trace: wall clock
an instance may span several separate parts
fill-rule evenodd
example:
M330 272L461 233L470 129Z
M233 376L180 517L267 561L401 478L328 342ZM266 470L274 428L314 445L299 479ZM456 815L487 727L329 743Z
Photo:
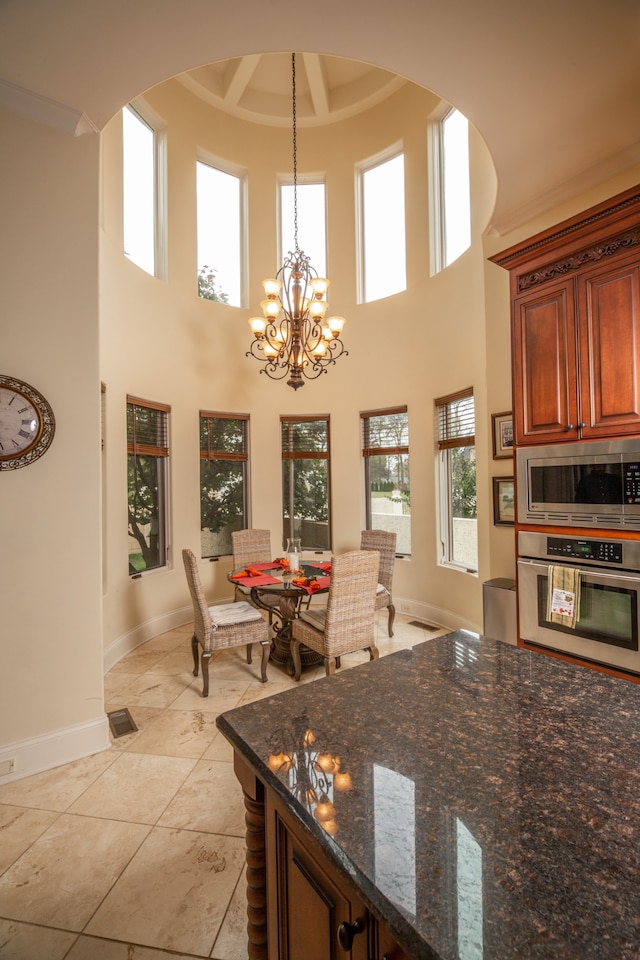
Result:
M55 418L51 407L44 397L30 385L10 376L0 375L0 470L16 469L27 465L42 456L51 444L55 431Z

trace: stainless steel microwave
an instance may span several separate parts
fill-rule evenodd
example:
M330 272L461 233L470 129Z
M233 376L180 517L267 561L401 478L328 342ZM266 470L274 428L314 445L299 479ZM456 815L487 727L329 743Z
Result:
M518 519L519 523L554 524L569 526L600 527L608 529L640 529L640 436L609 441L567 443L545 446L518 448L516 452Z

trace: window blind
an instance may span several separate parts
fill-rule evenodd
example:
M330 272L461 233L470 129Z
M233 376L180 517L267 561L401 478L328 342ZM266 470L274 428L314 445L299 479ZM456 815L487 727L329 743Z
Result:
M473 392L472 388L461 391L435 400L438 438L438 449L443 449L475 445L475 412Z
M127 396L127 445L128 453L139 455L143 455L165 457L169 457L168 438L168 415L170 411L169 406Z

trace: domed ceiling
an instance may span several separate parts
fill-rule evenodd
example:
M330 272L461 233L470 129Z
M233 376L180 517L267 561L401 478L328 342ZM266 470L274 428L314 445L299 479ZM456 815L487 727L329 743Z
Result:
M193 93L220 109L249 121L276 126L286 126L291 123L292 103L292 66L290 53L276 54L256 54L206 65L178 75L177 79ZM303 126L327 124L347 118L380 102L407 82L397 75L361 62L319 54L296 53L296 86L297 120Z

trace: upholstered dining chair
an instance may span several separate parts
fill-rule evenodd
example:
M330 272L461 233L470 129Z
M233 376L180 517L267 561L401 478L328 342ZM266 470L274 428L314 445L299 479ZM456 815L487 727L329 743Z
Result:
M193 675L197 677L199 670L199 654L202 667L203 685L203 697L209 697L209 661L213 653L220 650L243 645L247 645L247 662L251 663L250 650L252 643L258 642L262 645L261 682L267 682L267 665L270 652L269 629L267 623L258 610L247 602L238 602L209 606L203 592L195 555L190 549L183 549L182 553L186 576L192 600L194 615L194 632L191 640L194 663Z
M396 534L385 530L373 529L362 531L360 549L365 550L376 550L379 554L380 559L379 566L379 580L376 598L376 610L388 608L388 636L393 637L393 625L395 617L395 608L392 598L392 586L396 549Z
M326 608L311 608L292 621L291 653L294 669L294 678L299 681L301 672L300 643L324 656L326 676L333 675L342 655L362 649L368 650L370 660L377 659L379 654L374 638L376 592L378 580L379 556L376 551L353 551L332 558L331 577Z

